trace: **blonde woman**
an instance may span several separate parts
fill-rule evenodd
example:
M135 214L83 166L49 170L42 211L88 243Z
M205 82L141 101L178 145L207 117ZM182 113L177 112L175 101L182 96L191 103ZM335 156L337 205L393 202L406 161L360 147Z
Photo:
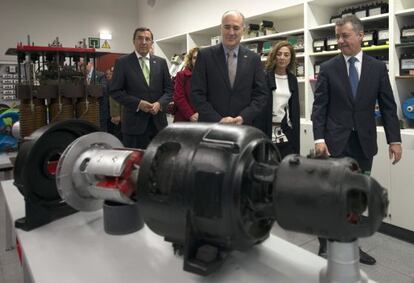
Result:
M265 67L266 71L266 77L269 90L269 99L263 115L259 119L257 126L261 129L271 138L278 148L281 154L282 158L289 154L299 153L300 149L300 113L298 87L297 77L294 75L295 61L295 52L291 44L286 41L281 41L274 46L269 54Z

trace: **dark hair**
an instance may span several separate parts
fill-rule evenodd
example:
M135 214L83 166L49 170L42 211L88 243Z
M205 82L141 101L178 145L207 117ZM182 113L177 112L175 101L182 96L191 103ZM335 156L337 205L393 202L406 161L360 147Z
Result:
M335 25L340 27L341 26L345 25L347 23L351 23L352 26L355 33L363 32L364 31L364 27L362 22L359 18L354 15L348 15L336 21Z
M192 70L194 67L192 61L193 58L195 53L197 53L199 51L199 47L195 47L193 48L189 51L185 57L185 67L186 67Z
M133 40L135 40L136 35L138 32L142 32L149 31L151 35L151 40L153 40L153 34L151 30L149 28L145 27L141 27L137 28L134 32L133 36Z
M291 54L290 62L288 66L287 67L288 70L293 71L296 63L296 57L294 49L292 45L287 41L280 41L273 47L268 56L265 67L266 70L274 70L276 67L276 60L277 52L283 47L287 47L289 50Z

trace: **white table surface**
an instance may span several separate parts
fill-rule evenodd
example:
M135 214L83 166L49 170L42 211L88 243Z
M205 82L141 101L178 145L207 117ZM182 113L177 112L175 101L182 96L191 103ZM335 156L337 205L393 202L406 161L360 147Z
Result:
M132 234L121 236L114 236L106 234L103 229L102 210L94 212L79 212L28 232L17 229L16 234L20 242L24 255L25 265L31 275L33 282L49 283L102 282L175 282L179 283L192 282L235 282L239 283L270 282L286 283L301 282L319 282L319 270L327 264L325 260L301 248L273 235L263 243L244 253L238 252L232 252L219 271L209 276L204 277L183 271L183 258L173 253L171 243L165 242L162 237L154 233L146 226L141 230ZM13 185L13 180L0 182L6 201L6 206L13 221L24 216L24 206L23 197Z
M10 157L15 157L16 155L15 151L10 153L0 153L0 170L3 169L9 169L13 168L13 165L10 160Z

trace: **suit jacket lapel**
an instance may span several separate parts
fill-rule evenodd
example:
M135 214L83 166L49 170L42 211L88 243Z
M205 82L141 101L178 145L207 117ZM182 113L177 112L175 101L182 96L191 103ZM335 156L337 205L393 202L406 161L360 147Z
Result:
M150 60L149 58L150 66L150 87L153 83L153 78L155 77L155 73L157 73L158 67L158 62L154 56L150 55Z
M354 100L348 74L345 60L342 54L340 54L336 57L338 62L337 61L336 67L337 65L337 71L339 75L339 81L344 82L345 90L345 94L347 97L348 101L352 104L354 103Z
M214 60L216 61L216 65L221 73L221 78L222 76L224 80L227 87L227 88L231 89L227 68L226 62L226 58L224 52L224 48L223 50L222 44L219 44L215 46L213 50L214 56ZM237 77L237 72L236 75Z
M355 99L356 100L360 100L363 96L364 98L364 93L370 93L368 92L363 90L365 90L369 88L369 86L368 71L370 67L370 62L369 57L367 57L364 53L363 55L361 65L361 72L360 79L358 84L357 93Z
M233 88L233 90L242 76L244 69L244 67L247 65L245 64L247 57L248 59L248 55L245 49L240 45L239 47L239 51L237 57L237 66L236 77L234 83Z

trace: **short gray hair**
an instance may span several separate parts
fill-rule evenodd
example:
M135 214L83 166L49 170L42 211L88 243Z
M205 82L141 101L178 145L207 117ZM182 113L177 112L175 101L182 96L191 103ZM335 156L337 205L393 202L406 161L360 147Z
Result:
M364 32L364 27L362 22L357 16L353 15L348 15L338 20L335 24L336 26L340 27L346 24L347 23L351 23L352 26L354 31L357 33L362 32Z
M242 19L242 25L244 28L245 24L245 18L243 14L239 11L235 10L229 10L225 12L224 12L221 19L221 23L222 23L225 16L230 13L235 13L240 15Z

